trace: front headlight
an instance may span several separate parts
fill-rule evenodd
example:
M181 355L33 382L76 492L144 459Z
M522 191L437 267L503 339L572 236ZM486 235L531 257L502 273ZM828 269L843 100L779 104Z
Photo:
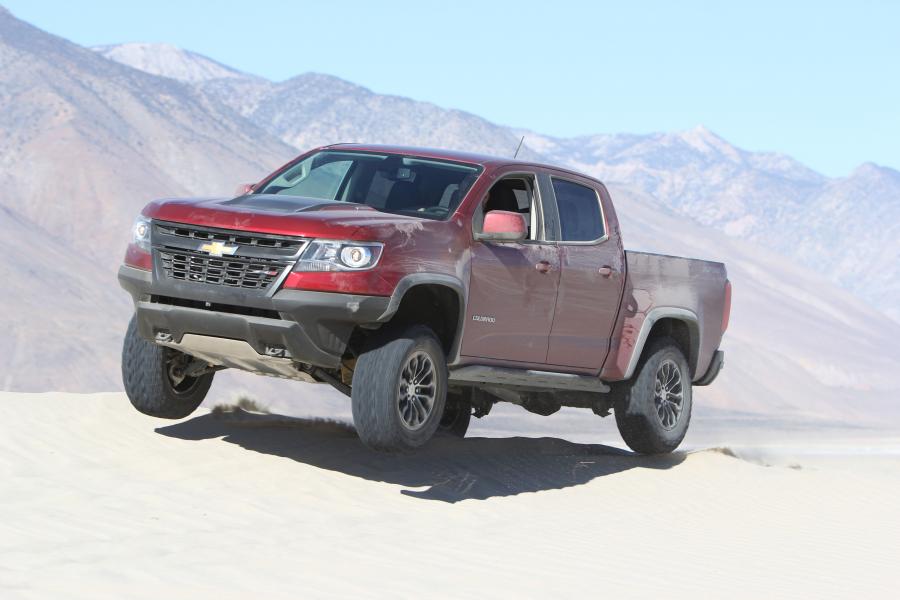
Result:
M378 242L365 242L322 240L313 240L304 251L294 268L296 272L360 271L373 268L377 263L382 253L383 244Z
M150 241L151 229L151 220L143 215L139 215L134 222L132 229L132 243L148 253L151 251Z

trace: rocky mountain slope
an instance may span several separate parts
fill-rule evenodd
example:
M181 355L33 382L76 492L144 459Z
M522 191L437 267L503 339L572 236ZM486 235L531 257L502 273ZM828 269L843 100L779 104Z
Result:
M866 163L844 178L829 179L809 169L789 157L772 153L754 153L740 150L702 126L687 132L646 135L603 135L561 140L526 133L526 139L539 153L608 181L636 187L655 197L673 209L701 223L790 257L857 295L900 322L900 171Z
M332 76L315 73L306 73L280 83L260 82L256 80L223 79L203 82L198 87L212 99L228 105L282 140L300 149L341 141L367 141L422 146L446 146L471 149L491 154L512 156L520 139L510 130L463 111L445 109L432 104L398 96L382 95Z
M91 47L94 50L114 61L126 64L142 71L190 83L197 83L214 79L231 78L245 79L249 77L245 74L199 54L184 50L169 44L128 43L124 44Z
M296 152L228 108L214 102L190 86L173 79L151 75L120 64L19 21L5 11L0 14L0 187L0 203L47 231L56 241L66 241L73 250L110 265L120 257L109 252L124 240L134 215L153 196L230 192L238 181L257 178Z
M775 249L809 266L862 297L900 322L900 172L866 162L846 178L829 181L805 207L788 215L784 220L770 223ZM750 238L764 244L765 232L760 232Z
M521 137L508 128L494 124L472 114L398 96L383 95L330 75L315 73L305 73L282 82L274 82L230 70L225 77L198 77L196 73L207 72L209 64L219 64L201 55L162 44L125 44L97 49L105 56L130 66L193 85L211 100L229 107L294 147L301 149L342 141L346 142L363 141L412 145L450 147L511 156ZM538 156L526 147L522 156ZM158 59L151 58L155 46Z

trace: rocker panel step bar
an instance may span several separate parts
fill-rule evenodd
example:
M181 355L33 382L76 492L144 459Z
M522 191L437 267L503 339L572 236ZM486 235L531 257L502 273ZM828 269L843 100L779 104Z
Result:
M609 392L610 388L598 378L589 376L533 370L518 369L480 365L472 365L451 370L449 374L450 383L466 383L499 384L528 388L549 389L574 390L604 393Z

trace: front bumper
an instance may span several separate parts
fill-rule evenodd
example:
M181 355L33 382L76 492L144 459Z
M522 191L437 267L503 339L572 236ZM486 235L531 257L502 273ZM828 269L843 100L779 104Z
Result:
M281 290L272 295L244 294L238 289L192 282L174 281L154 277L152 272L121 265L118 275L120 285L131 294L135 304L137 324L141 337L176 347L202 336L205 348L214 345L214 338L222 339L220 353L227 359L235 346L231 341L245 342L260 357L260 361L248 360L246 356L220 361L224 365L255 370L268 371L257 365L281 363L299 363L326 368L338 367L354 329L361 325L375 326L390 319L390 297L356 295L298 290ZM284 370L282 364L272 375Z

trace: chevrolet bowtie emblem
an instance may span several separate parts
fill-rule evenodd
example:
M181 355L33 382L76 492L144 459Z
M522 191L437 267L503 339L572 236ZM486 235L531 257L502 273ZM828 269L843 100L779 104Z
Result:
M222 242L217 241L213 242L202 244L199 248L200 251L209 253L212 256L220 257L224 255L234 255L238 249L238 246L229 246Z

